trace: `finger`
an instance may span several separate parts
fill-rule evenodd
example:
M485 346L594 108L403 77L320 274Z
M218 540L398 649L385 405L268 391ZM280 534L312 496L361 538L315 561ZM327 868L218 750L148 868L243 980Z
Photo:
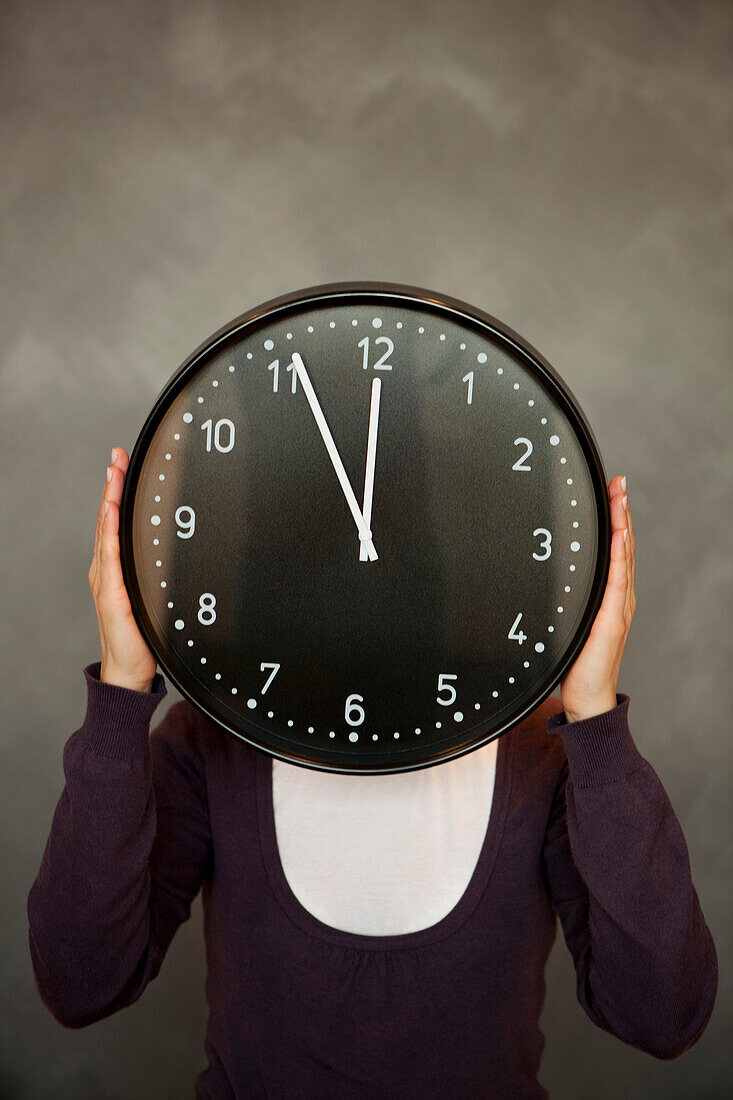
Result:
M119 516L118 505L114 500L110 500L107 514L103 526L100 554L100 568L101 592L106 595L114 595L119 587L117 573L119 566L119 540L117 536L117 525Z
M104 506L108 498L109 480L106 480L97 514L94 542L92 557L92 568L97 572L99 568L100 554L102 535L105 519ZM109 466L106 473L109 474Z
M106 525L109 521L109 511L105 517L104 507L111 502L119 504L122 491L122 485L129 461L128 457L123 448L115 447L111 450L110 463L107 469L107 478L98 512L93 555L96 572L101 573L101 556L103 543L107 529Z
M636 546L635 537L633 529L633 522L631 512L630 500L627 500L627 516L629 532L629 537L631 554L632 570L632 583L633 585L635 561L635 552Z
M102 527L102 535L100 561L102 577L102 585L110 591L119 590L121 574L118 531L119 519L119 511L124 481L124 471L127 467L126 455L123 454L120 466L117 461L121 449L118 447L114 465L110 467L111 476L104 493L104 499L109 504L108 512Z
M609 495L612 499L617 496L623 496L625 491L623 487L623 475L615 475L609 483L608 488Z
M623 532L627 531L627 537L624 543L624 552L626 563L626 599L623 612L626 617L631 610L631 604L633 584L633 537L631 529L630 512L628 504L628 496L625 484L626 479L621 474L612 479L609 485L609 489L612 524L612 531L616 531L621 526L623 540Z
M630 503L627 498L628 549L629 565L629 579L628 606L629 614L633 617L636 602L634 586L635 586L635 550L636 546L631 515Z
M626 597L623 612L625 619L629 616L630 604L631 576L631 540L629 528L628 495L622 490L619 502L619 521L622 526L622 537L625 536L624 541L624 550L626 566Z
M611 551L608 576L603 599L598 614L598 618L602 625L620 630L625 627L625 612L629 582L628 556L626 546L623 539L623 533L627 528L626 516L622 501L624 494L620 477L616 477L609 483L610 508L612 528Z
M622 537L626 536L624 540L624 550L626 561L627 582L625 603L623 613L626 620L630 616L633 582L633 539L631 529L630 513L625 475L613 479L608 489L612 493L611 506L614 529L618 525L622 526Z
M129 457L126 452L122 447L118 446L114 449L116 452L116 458L115 465L122 470L123 476L126 475L129 464Z

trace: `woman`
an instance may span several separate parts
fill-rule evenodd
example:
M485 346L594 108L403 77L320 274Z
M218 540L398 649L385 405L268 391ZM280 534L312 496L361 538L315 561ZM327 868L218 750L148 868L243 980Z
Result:
M609 483L613 535L607 589L586 644L560 686L561 701L551 698L499 740L438 767L381 777L338 776L284 764L219 731L186 701L178 701L150 734L150 719L167 689L130 610L119 559L119 507L129 458L115 447L98 517L89 581L98 615L102 660L85 668L89 699L85 721L64 746L65 784L28 905L31 956L40 995L59 1023L81 1028L135 1001L158 972L172 936L203 888L210 1016L205 1041L209 1065L195 1080L198 1097L547 1097L537 1078L544 1040L538 1025L544 994L543 970L560 921L577 973L577 999L596 1025L658 1058L677 1058L698 1040L711 1014L717 990L717 955L693 885L684 835L659 778L632 741L627 720L629 696L616 693L620 664L634 609L635 543L623 477ZM399 816L407 795L419 791L425 804L418 846ZM450 851L451 825L461 813L479 849ZM369 847L386 816L394 850ZM334 875L339 853L350 853L351 881ZM427 841L435 846L433 867L418 864ZM290 882L285 875L279 844L289 853ZM386 912L392 896L402 898L402 911ZM333 828L308 830L318 815ZM361 828L348 825L362 807ZM429 889L442 894L430 908Z

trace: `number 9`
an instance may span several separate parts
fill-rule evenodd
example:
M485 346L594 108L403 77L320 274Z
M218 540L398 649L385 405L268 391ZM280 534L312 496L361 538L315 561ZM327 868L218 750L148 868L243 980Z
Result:
M191 538L195 530L195 511L189 506L180 506L175 513L175 521L178 526L187 530L187 534L179 530L176 533L180 538L185 539ZM185 513L188 513L189 518L185 518Z

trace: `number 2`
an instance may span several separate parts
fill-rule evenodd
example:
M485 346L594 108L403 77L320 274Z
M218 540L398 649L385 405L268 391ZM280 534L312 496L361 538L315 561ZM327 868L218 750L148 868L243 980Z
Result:
M531 471L531 466L527 465L523 465L524 460L528 458L532 454L533 446L530 440L526 438L520 437L514 440L514 445L525 444L527 449L523 455L516 461L512 467L513 470L526 471Z
M392 370L392 365L385 362L392 353L394 349L394 344L388 337L380 336L375 341L376 344L387 344L387 349L378 361L373 364L374 370ZM364 348L363 359L363 369L368 369L369 348L370 338L366 335L357 345Z

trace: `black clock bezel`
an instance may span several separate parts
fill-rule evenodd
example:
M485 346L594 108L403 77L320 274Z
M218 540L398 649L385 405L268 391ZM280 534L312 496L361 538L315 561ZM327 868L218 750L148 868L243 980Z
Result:
M219 328L190 353L161 389L132 449L121 500L119 533L122 574L136 623L164 673L184 698L213 723L258 750L283 761L317 770L349 774L388 774L432 766L469 753L514 728L550 695L582 650L603 598L609 568L612 530L606 476L600 451L594 432L574 394L550 363L523 337L497 318L455 297L414 286L388 282L350 281L315 285L275 297L242 314ZM447 315L474 331L494 337L534 370L552 393L573 427L587 463L595 495L598 518L598 553L588 601L578 628L551 680L504 726L487 735L470 736L465 742L446 750L436 750L416 761L412 760L397 767L392 754L375 755L355 766L356 753L330 749L328 762L311 758L295 749L283 753L258 739L254 724L243 715L240 720L250 736L226 723L221 717L210 712L161 653L135 574L132 540L132 516L139 477L148 447L170 404L187 383L200 361L247 329L252 330L279 317L327 302L362 304L384 301L421 307Z

